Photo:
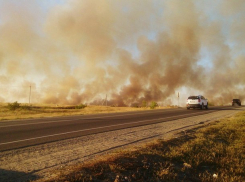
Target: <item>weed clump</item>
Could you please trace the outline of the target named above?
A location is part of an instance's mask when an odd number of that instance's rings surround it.
[[[19,109],[24,110],[31,110],[31,106],[26,105],[22,105],[16,101],[17,102],[9,103],[8,102],[7,108],[12,111]]]
[[[7,106],[9,110],[15,110],[19,108],[20,108],[20,102],[19,104],[16,100],[16,102],[10,103],[8,103],[8,106]]]

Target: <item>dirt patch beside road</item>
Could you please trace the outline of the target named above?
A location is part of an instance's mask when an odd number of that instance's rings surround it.
[[[240,108],[236,110],[228,110],[220,111],[208,114],[166,122],[150,125],[114,131],[97,134],[71,139],[30,147],[0,153],[0,181],[17,181],[34,180],[38,179],[42,181],[53,178],[58,175],[57,171],[68,170],[70,165],[71,166],[77,165],[89,160],[95,159],[100,156],[106,155],[115,151],[127,148],[130,149],[135,149],[147,143],[149,143],[157,139],[167,139],[175,137],[189,129],[202,126],[221,118],[231,116],[244,108]]]

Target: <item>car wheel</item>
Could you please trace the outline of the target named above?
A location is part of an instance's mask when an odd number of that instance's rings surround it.
[[[202,103],[201,107],[202,111],[204,109],[204,105]]]
[[[208,104],[207,102],[206,109],[208,109]]]
[[[187,107],[188,110],[191,108]]]

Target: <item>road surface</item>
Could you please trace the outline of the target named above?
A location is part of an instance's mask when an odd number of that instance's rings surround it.
[[[74,116],[58,117],[46,118],[34,119],[16,120],[4,122],[0,122],[0,151],[8,150],[30,146],[55,141],[87,135],[109,131],[133,127],[169,121],[178,119],[207,114],[212,112],[216,112],[222,110],[232,110],[237,108],[227,106],[222,107],[211,107],[207,110],[194,109],[192,110],[186,110],[185,108],[163,109],[159,109],[143,111],[118,113],[103,114],[85,115]]]

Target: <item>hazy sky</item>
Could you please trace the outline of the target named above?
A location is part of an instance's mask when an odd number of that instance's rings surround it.
[[[129,105],[136,102],[141,103],[144,99],[148,102],[155,101],[165,104],[177,104],[176,93],[181,92],[180,104],[184,105],[187,96],[201,94],[209,98],[211,102],[230,103],[232,98],[245,99],[245,40],[245,0],[219,0],[215,1],[207,0],[188,0],[184,1],[178,0],[167,1],[161,0],[7,0],[0,0],[0,102],[28,102],[30,85],[32,89],[31,96],[32,102],[38,102],[62,104],[71,104],[86,103],[101,104],[107,94],[110,104],[117,105]]]

